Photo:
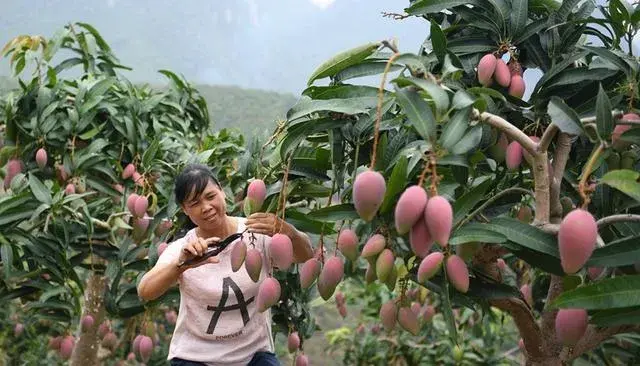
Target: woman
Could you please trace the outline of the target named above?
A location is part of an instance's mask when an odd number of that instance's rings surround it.
[[[168,355],[171,365],[278,365],[271,333],[271,311],[257,312],[256,301],[259,285],[270,271],[269,248],[271,236],[280,231],[292,239],[295,262],[301,263],[312,257],[312,247],[308,236],[286,222],[269,213],[256,213],[247,218],[227,216],[224,192],[211,170],[204,165],[194,164],[186,167],[176,179],[174,192],[177,203],[195,225],[185,236],[171,243],[159,258],[155,266],[144,275],[138,286],[138,295],[146,301],[156,299],[177,282],[181,294],[179,312]],[[236,273],[231,270],[230,254],[238,239],[216,256],[191,265],[179,267],[178,263],[204,255],[208,247],[234,233],[244,233],[245,229],[256,236],[255,246],[263,255],[263,267],[259,283],[252,282],[243,266]],[[250,246],[249,234],[245,234],[243,240]]]

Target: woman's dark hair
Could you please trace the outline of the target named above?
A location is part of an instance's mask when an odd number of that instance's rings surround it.
[[[210,181],[220,188],[221,186],[214,173],[208,166],[201,164],[188,164],[177,177],[175,182],[174,191],[176,202],[178,205],[182,205],[187,198],[193,193],[193,197],[196,198],[200,196]]]

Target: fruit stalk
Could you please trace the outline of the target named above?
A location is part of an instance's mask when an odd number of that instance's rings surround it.
[[[387,76],[391,66],[393,62],[400,54],[396,51],[389,59],[387,63],[384,71],[378,92],[378,100],[376,112],[376,121],[374,129],[374,141],[372,151],[370,169],[373,170],[375,169],[376,156],[377,152],[377,147],[379,135],[379,129],[381,117],[382,104],[383,100],[384,92],[384,88],[386,81]]]
[[[420,175],[418,183],[418,186],[422,187],[427,173],[429,172],[430,164],[431,163],[429,158],[425,159],[424,160],[424,166],[423,170]]]
[[[466,224],[469,221],[479,214],[486,208],[494,202],[506,195],[517,192],[523,195],[527,194],[533,196],[534,194],[533,192],[523,188],[517,187],[513,187],[501,191],[496,194],[483,203],[482,205],[468,215],[462,220],[458,224],[454,230],[454,231]]]
[[[292,161],[293,155],[291,155],[288,160],[288,162],[284,172],[283,181],[283,185],[281,193],[282,200],[279,202],[274,221],[274,228],[279,234],[282,229],[282,224],[278,229],[277,224],[277,219],[279,215],[279,211],[282,210],[282,215],[281,219],[284,221],[285,217],[286,205],[286,192],[288,180],[288,176]]]
[[[432,153],[429,158],[432,177],[430,188],[430,192],[432,196],[436,196],[437,194],[437,186],[439,182],[439,179],[437,174],[436,161],[435,157]]]

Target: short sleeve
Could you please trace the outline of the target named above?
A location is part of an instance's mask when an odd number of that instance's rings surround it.
[[[180,255],[180,251],[184,245],[185,239],[179,239],[169,244],[167,248],[161,254],[156,263],[159,264],[171,264],[176,263]]]

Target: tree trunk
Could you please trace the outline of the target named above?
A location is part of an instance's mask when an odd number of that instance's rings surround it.
[[[101,341],[98,337],[97,332],[99,326],[103,321],[105,313],[104,299],[106,282],[107,280],[104,276],[92,273],[87,282],[85,289],[85,300],[83,312],[81,319],[86,315],[91,315],[94,319],[94,324],[90,329],[83,331],[79,325],[79,335],[71,357],[71,366],[99,365],[98,354]]]
[[[526,365],[527,366],[565,366],[566,364],[561,361],[559,357],[550,357],[540,360],[533,361],[527,360]]]

